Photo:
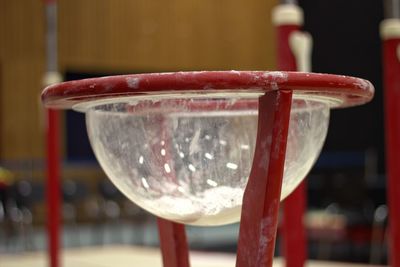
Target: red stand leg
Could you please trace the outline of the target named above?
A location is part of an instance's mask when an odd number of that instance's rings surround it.
[[[389,237],[390,241],[390,257],[389,259],[391,266],[400,267],[400,178],[400,104],[400,60],[396,55],[398,47],[400,46],[400,38],[395,39],[389,39],[384,42],[384,70],[385,92],[384,96],[385,100],[385,113],[386,135],[387,173],[387,186],[388,190],[387,194],[389,207],[389,221],[390,233]]]
[[[303,267],[306,259],[306,234],[305,229],[303,225],[303,218],[304,212],[306,208],[306,183],[303,181],[296,189],[293,193],[288,196],[283,203],[284,212],[283,213],[283,232],[282,230],[283,238],[283,255],[285,256],[286,266],[291,267]]]
[[[60,175],[60,154],[59,149],[60,145],[59,138],[60,134],[59,129],[59,112],[54,110],[49,109],[47,112],[47,165],[47,185],[46,189],[47,195],[47,218],[48,240],[48,250],[50,262],[50,267],[56,267],[60,266],[59,252],[60,236],[60,183],[59,179]]]
[[[275,245],[281,189],[285,157],[287,138],[291,106],[292,94],[290,91],[272,91],[259,98],[259,105],[258,128],[256,146],[253,163],[248,183],[244,194],[240,228],[236,267],[272,267]]]
[[[160,241],[160,245],[162,253],[163,265],[165,267],[188,267],[190,266],[189,262],[188,247],[186,238],[185,227],[186,226],[159,218],[157,219]]]
[[[306,256],[306,235],[303,222],[303,218],[306,208],[306,200],[307,196],[306,191],[305,181],[302,182],[285,200],[283,204],[282,245],[283,254],[285,258],[287,267],[303,267],[307,257]],[[300,29],[299,25],[282,25],[277,28],[277,36],[278,44],[277,48],[278,58],[277,62],[279,70],[288,71],[297,71],[296,61],[289,45],[289,38],[292,33]]]

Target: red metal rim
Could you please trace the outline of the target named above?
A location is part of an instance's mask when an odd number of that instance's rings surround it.
[[[112,76],[72,81],[52,85],[44,89],[41,99],[47,108],[70,108],[78,104],[84,104],[101,100],[111,100],[118,97],[151,97],[167,95],[178,95],[182,97],[193,95],[201,95],[213,97],[213,95],[245,94],[249,93],[260,94],[274,90],[293,90],[295,95],[309,95],[313,97],[332,99],[331,107],[345,107],[363,104],[371,100],[374,93],[374,87],[369,81],[354,77],[326,74],[292,72],[260,71],[204,71],[200,72],[183,72],[139,74]]]

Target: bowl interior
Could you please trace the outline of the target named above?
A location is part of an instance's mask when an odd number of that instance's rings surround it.
[[[87,129],[94,152],[103,169],[116,186],[129,198],[139,206],[156,215],[177,222],[195,225],[221,225],[239,221],[243,194],[253,162],[257,129],[258,107],[258,95],[241,97],[225,95],[224,97],[205,97],[189,98],[163,97],[151,100],[144,98],[123,98],[117,101],[100,103],[89,108],[86,113]],[[281,199],[290,194],[308,173],[320,152],[327,133],[329,117],[329,105],[320,99],[302,95],[293,95]]]

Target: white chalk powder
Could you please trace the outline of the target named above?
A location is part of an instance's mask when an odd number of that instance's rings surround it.
[[[189,224],[214,225],[232,223],[238,221],[240,217],[240,213],[242,204],[242,200],[244,191],[240,188],[233,188],[225,186],[221,186],[205,190],[201,196],[196,196],[184,194],[180,196],[165,196],[155,199],[149,200],[146,206],[150,206],[154,208],[160,216]]]

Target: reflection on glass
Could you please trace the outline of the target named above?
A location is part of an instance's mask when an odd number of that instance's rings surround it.
[[[258,112],[257,95],[253,98],[178,99],[136,100],[93,106],[86,114],[88,132],[96,156],[109,177],[123,193],[138,205],[158,216],[179,222],[196,225],[218,225],[236,222],[240,219],[240,214],[244,189],[251,169],[257,130]],[[329,113],[328,107],[322,101],[294,96],[292,111],[290,122],[282,192],[281,199],[285,198],[304,178],[319,154],[327,132]]]

